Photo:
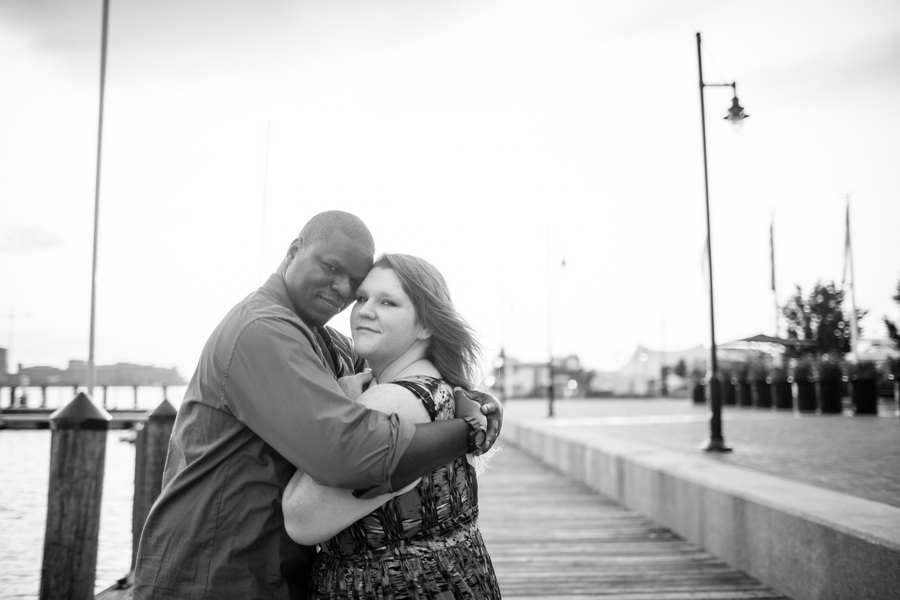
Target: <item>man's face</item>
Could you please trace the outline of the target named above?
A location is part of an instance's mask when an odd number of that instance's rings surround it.
[[[287,266],[284,277],[288,292],[298,315],[310,327],[323,326],[333,317],[343,310],[355,297],[356,289],[367,274],[373,263],[373,255],[360,243],[340,232],[334,232],[327,238],[304,245],[298,237],[290,246]]]

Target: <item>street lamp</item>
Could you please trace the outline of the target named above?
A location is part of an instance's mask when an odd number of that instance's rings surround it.
[[[727,452],[733,449],[725,443],[722,432],[721,405],[721,392],[718,376],[717,351],[715,339],[713,277],[712,246],[711,235],[706,136],[705,121],[704,90],[705,86],[720,87],[732,87],[734,96],[728,115],[725,119],[730,120],[735,127],[739,127],[743,120],[749,116],[744,113],[736,95],[736,83],[724,84],[707,84],[703,82],[701,47],[701,36],[699,31],[696,35],[697,43],[702,133],[703,141],[703,155],[707,236],[709,301],[710,309],[710,357],[707,378],[707,395],[710,408],[709,417],[709,437],[701,446],[704,451],[717,452]]]

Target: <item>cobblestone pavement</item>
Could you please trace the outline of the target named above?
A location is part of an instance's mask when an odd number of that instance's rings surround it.
[[[791,412],[739,407],[723,407],[723,436],[734,452],[721,454],[706,453],[711,459],[872,500],[900,508],[900,420],[894,414],[892,403],[882,403],[878,417],[868,416],[796,414]],[[668,448],[674,451],[697,453],[709,430],[705,406],[692,404],[689,399],[651,400],[565,400],[554,403],[555,420],[560,426],[588,429],[597,433]],[[547,400],[511,400],[505,406],[506,417],[512,419],[547,418]]]

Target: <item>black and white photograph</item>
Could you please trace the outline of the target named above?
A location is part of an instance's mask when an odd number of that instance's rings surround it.
[[[900,590],[900,9],[895,0],[634,0],[0,0],[0,573],[0,599],[359,599],[888,600]]]

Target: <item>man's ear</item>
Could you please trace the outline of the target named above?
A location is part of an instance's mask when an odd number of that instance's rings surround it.
[[[297,253],[302,246],[303,242],[302,238],[299,236],[293,240],[288,249],[286,257],[293,258]]]

